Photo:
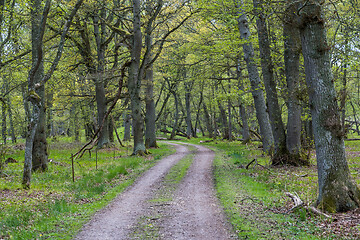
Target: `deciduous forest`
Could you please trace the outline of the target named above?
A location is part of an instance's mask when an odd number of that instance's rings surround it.
[[[0,239],[100,239],[86,233],[95,232],[100,221],[90,229],[83,227],[96,212],[105,217],[112,213],[101,210],[124,192],[137,194],[138,213],[131,214],[136,220],[127,223],[133,227],[115,236],[106,234],[115,231],[109,222],[108,231],[100,234],[106,239],[178,239],[181,218],[195,229],[181,229],[186,239],[360,239],[360,205],[359,177],[360,151],[360,2],[356,0],[288,0],[280,1],[258,0],[131,0],[24,0],[0,0],[0,106],[1,110],[0,179]],[[198,205],[189,201],[189,206],[204,212],[212,212],[201,206],[218,205],[230,227],[213,234],[218,225],[204,227],[206,234],[196,231],[204,226],[188,217],[186,208],[176,209],[178,199],[191,198],[192,193],[184,197],[187,191],[199,192],[206,183],[209,195],[198,195],[204,202]],[[136,193],[137,185],[148,185],[149,192]],[[118,216],[130,209],[112,210]],[[160,180],[146,180],[148,175]],[[191,191],[187,184],[197,186]],[[219,203],[210,202],[215,197]]]

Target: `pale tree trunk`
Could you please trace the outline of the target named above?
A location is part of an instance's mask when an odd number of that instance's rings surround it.
[[[36,89],[36,94],[40,97],[41,103],[39,106],[39,118],[37,124],[37,128],[35,134],[32,152],[32,170],[46,170],[48,162],[47,144],[46,135],[46,119],[45,96],[45,87],[46,86],[42,85]],[[32,19],[32,60],[33,64],[37,63],[39,56],[40,58],[38,49],[42,48],[42,41],[39,41],[41,32],[41,27],[40,27],[42,15],[41,9],[41,4],[42,0],[33,0],[32,3],[31,13]],[[44,76],[44,70],[43,61],[41,60],[38,68],[34,76],[34,80],[35,84],[39,84]]]
[[[138,154],[142,155],[146,153],[146,150],[144,142],[144,124],[142,112],[141,107],[141,99],[140,95],[141,85],[141,73],[139,72],[140,68],[140,59],[142,47],[142,38],[140,16],[141,16],[140,9],[140,0],[133,0],[133,34],[132,38],[131,59],[130,67],[129,72],[128,87],[130,95],[131,100],[132,122],[134,141],[133,156]]]
[[[359,207],[360,203],[360,192],[350,173],[346,159],[344,141],[343,130],[341,124],[331,69],[330,62],[330,47],[327,42],[326,35],[325,21],[321,5],[323,1],[319,0],[312,0],[308,1],[304,1],[304,5],[299,12],[299,17],[300,29],[306,76],[306,80],[308,87],[310,106],[312,117],[316,150],[319,189],[319,193],[316,205],[326,211],[331,212],[341,212],[351,210]]]
[[[262,72],[266,93],[269,117],[270,122],[273,135],[274,139],[275,154],[272,158],[272,165],[294,164],[290,160],[286,145],[286,138],[285,131],[282,119],[282,115],[281,110],[278,103],[277,88],[276,82],[274,78],[274,68],[273,63],[271,57],[271,53],[269,39],[268,35],[264,9],[263,6],[263,0],[254,0],[253,2],[255,13],[257,16],[256,22],[258,35]]]
[[[298,28],[294,27],[294,14],[297,9],[298,4],[291,4],[287,6],[285,12],[285,16],[283,29],[284,45],[284,52],[285,74],[287,83],[288,95],[288,113],[287,136],[287,147],[290,153],[294,155],[299,155],[301,147],[301,109],[299,91],[300,86],[299,77],[299,61],[300,57],[301,45],[300,33]]]
[[[245,14],[239,11],[238,26],[240,33],[242,39],[247,41],[242,44],[243,48],[244,58],[246,62],[250,80],[252,93],[254,100],[256,112],[256,115],[260,129],[260,132],[262,139],[264,151],[267,152],[271,151],[274,141],[268,114],[266,110],[266,105],[263,91],[261,87],[261,82],[258,70],[254,59],[255,57],[254,50],[252,44],[249,40],[250,36],[250,32],[247,18]]]

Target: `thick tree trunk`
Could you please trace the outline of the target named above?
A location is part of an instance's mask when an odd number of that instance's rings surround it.
[[[155,104],[153,96],[153,71],[151,68],[146,71],[146,80],[147,84],[146,89],[146,95],[145,99],[146,103],[146,111],[145,122],[146,126],[145,135],[145,144],[146,148],[157,148],[158,146],[156,140],[156,127],[155,123],[156,117],[155,108]]]
[[[330,63],[330,48],[327,42],[324,16],[322,10],[322,1],[318,0],[311,0],[305,2],[303,7],[299,12],[299,18],[303,54],[305,67],[306,79],[308,86],[310,106],[312,116],[317,160],[319,189],[319,193],[317,201],[317,206],[328,212],[342,212],[360,207],[360,192],[350,173],[345,156],[345,149],[343,135],[333,80]]]
[[[41,86],[36,89],[36,94],[41,98],[41,103],[39,106],[39,120],[37,124],[36,123],[37,128],[35,133],[33,146],[32,153],[32,170],[46,170],[48,162],[47,144],[46,135],[46,119],[45,96],[45,86]],[[33,64],[37,63],[39,57],[39,53],[38,49],[42,48],[42,39],[40,42],[40,34],[41,28],[40,26],[42,14],[41,9],[41,4],[42,0],[33,0],[32,3],[31,13],[32,17],[32,60]],[[34,76],[34,80],[35,84],[40,82],[44,76],[44,71],[43,60],[41,60],[38,68]]]
[[[301,107],[299,97],[299,90],[300,86],[299,77],[299,61],[300,57],[301,45],[300,33],[298,28],[294,27],[294,20],[296,10],[295,7],[299,4],[290,4],[285,11],[285,18],[283,30],[284,44],[284,52],[285,72],[287,84],[288,94],[288,112],[287,135],[287,147],[290,153],[295,156],[299,156],[301,147]]]
[[[267,29],[264,9],[262,0],[254,0],[253,2],[255,13],[257,16],[256,22],[258,35],[263,79],[265,87],[268,107],[269,118],[274,139],[275,150],[275,154],[272,158],[272,165],[294,164],[289,157],[288,151],[286,145],[286,138],[284,126],[282,119],[282,114],[278,102],[277,89],[277,85],[274,79],[274,68],[272,60],[269,39]]]
[[[95,81],[96,102],[97,106],[97,127],[99,128],[101,123],[102,123],[104,118],[107,111],[106,102],[106,98],[104,84],[101,74],[98,74],[98,76]],[[110,143],[109,136],[108,125],[108,121],[105,121],[102,129],[100,133],[99,134],[99,139],[97,145],[98,148],[102,148],[106,146],[106,145]]]
[[[238,19],[238,26],[240,33],[242,39],[246,40],[243,45],[244,58],[246,62],[250,81],[251,85],[252,93],[254,100],[256,112],[256,116],[260,127],[260,131],[262,139],[264,151],[267,152],[271,151],[274,141],[268,114],[266,110],[266,105],[259,75],[257,67],[255,61],[254,56],[255,58],[254,50],[250,41],[249,40],[250,36],[250,32],[246,15],[241,12],[240,11]]]
[[[104,126],[99,134],[99,140],[98,138],[97,148],[102,148],[110,143],[109,135],[109,131],[108,120],[104,121],[103,120],[107,111],[105,83],[104,74],[105,76],[105,54],[106,44],[104,43],[106,40],[106,27],[104,21],[99,22],[99,18],[96,14],[93,18],[94,26],[94,34],[96,42],[97,48],[97,68],[96,73],[91,74],[96,78],[94,79],[95,85],[95,89],[97,109],[97,116],[98,128],[101,128],[100,123],[104,122]],[[100,12],[101,18],[106,19],[106,12],[103,8]]]
[[[148,63],[152,57],[152,30],[153,26],[150,22],[146,30],[145,43],[148,53],[145,60],[145,64],[151,64],[147,68],[145,76],[146,86],[145,102],[146,106],[145,125],[145,144],[146,148],[157,148],[158,146],[156,140],[156,125],[155,127],[156,117],[155,106],[153,88],[154,88],[153,77],[153,64]],[[149,2],[146,8],[148,14],[151,15],[151,7]]]
[[[42,86],[37,90],[37,94],[40,96],[41,100],[41,105],[39,111],[39,119],[37,125],[37,129],[35,134],[33,146],[32,169],[35,170],[41,170],[43,171],[47,169],[48,161],[47,145],[46,132],[46,119],[45,96],[45,88],[46,87]]]
[[[133,156],[138,154],[142,155],[146,153],[146,150],[144,142],[144,124],[141,106],[140,87],[141,89],[141,73],[139,72],[140,68],[140,59],[142,47],[142,38],[140,16],[141,16],[140,9],[140,0],[133,0],[133,34],[132,39],[131,60],[129,72],[128,88],[129,90],[131,100],[132,122],[134,141]]]

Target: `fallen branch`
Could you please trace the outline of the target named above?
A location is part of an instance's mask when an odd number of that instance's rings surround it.
[[[255,162],[257,163],[257,161],[258,160],[254,159],[252,161],[247,164],[245,168],[248,169],[251,164]]]
[[[331,218],[331,216],[322,212],[314,207],[312,206],[305,206],[304,203],[296,193],[295,194],[297,195],[292,194],[288,192],[285,193],[285,194],[292,199],[295,205],[291,209],[287,211],[287,213],[291,212],[300,207],[302,207],[308,211],[309,211],[315,214],[322,216],[326,218]]]

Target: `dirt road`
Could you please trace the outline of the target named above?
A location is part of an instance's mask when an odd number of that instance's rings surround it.
[[[220,240],[231,239],[231,227],[227,222],[216,198],[212,174],[212,162],[214,158],[214,153],[210,150],[204,147],[195,145],[196,151],[190,152],[187,146],[170,143],[176,147],[176,153],[163,159],[141,177],[128,189],[118,197],[108,206],[96,214],[89,223],[87,223],[75,239],[164,239],[168,240],[173,239]],[[165,204],[155,204],[150,201],[154,196],[157,190],[161,188],[164,178],[170,169],[190,153],[194,154],[193,162],[184,178],[172,195],[171,201]],[[156,228],[151,230],[157,233],[148,234],[145,229],[142,235],[133,235],[139,225],[139,221],[150,214],[157,212],[158,217],[154,218],[156,223],[152,222],[147,225],[157,224]]]

